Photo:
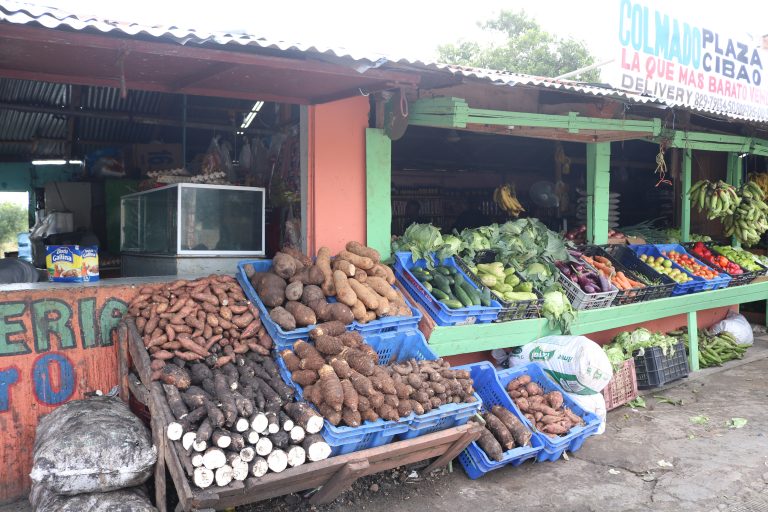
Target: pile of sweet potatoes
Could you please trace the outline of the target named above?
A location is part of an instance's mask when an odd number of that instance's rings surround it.
[[[450,365],[443,360],[425,361],[407,360],[388,365],[381,365],[376,351],[364,341],[359,333],[346,331],[344,325],[336,320],[316,326],[309,334],[314,343],[300,340],[294,343],[293,350],[287,349],[280,354],[294,381],[302,387],[304,398],[317,407],[321,415],[333,425],[359,426],[365,421],[387,420],[396,421],[412,413],[423,414],[444,404],[476,401],[471,377],[467,371],[450,369]]]
[[[284,248],[274,256],[270,272],[256,272],[251,265],[246,265],[245,271],[261,300],[269,310],[270,318],[285,331],[291,331],[295,329],[333,320],[347,325],[355,321],[363,324],[385,316],[411,316],[412,312],[401,293],[393,288],[395,278],[391,269],[380,262],[380,256],[377,251],[354,241],[346,244],[346,248],[333,259],[328,248],[323,247],[318,251],[314,265],[309,257],[290,247]],[[336,302],[328,302],[329,297],[336,297]]]
[[[523,375],[510,381],[507,387],[507,391],[519,409],[536,429],[550,437],[554,437],[568,434],[571,429],[576,426],[584,425],[584,420],[565,406],[562,393],[558,391],[545,392],[540,385],[532,381],[530,375]]]
[[[269,355],[273,341],[262,325],[258,309],[247,300],[240,286],[232,276],[222,275],[213,275],[195,280],[178,280],[171,283],[160,283],[143,286],[129,305],[128,314],[135,318],[135,323],[152,360],[153,379],[160,379],[169,384],[174,384],[178,376],[179,364],[174,364],[173,360],[191,362],[204,360],[212,367],[220,367],[234,360],[235,355],[252,351],[262,355]]]
[[[496,405],[490,411],[486,411],[482,416],[485,426],[477,442],[479,446],[492,460],[499,461],[503,460],[503,453],[518,447],[531,446],[530,440],[533,433],[510,411],[502,406]]]

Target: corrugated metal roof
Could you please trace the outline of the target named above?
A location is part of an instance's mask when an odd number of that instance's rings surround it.
[[[255,35],[206,31],[197,29],[185,29],[173,26],[153,25],[108,20],[95,16],[69,13],[56,8],[29,4],[10,0],[0,0],[0,20],[20,24],[34,23],[49,28],[68,27],[77,30],[87,30],[105,33],[116,32],[131,36],[146,35],[157,38],[175,41],[180,44],[202,44],[211,42],[221,45],[233,45],[252,46],[260,48],[316,54],[322,58],[334,58],[348,65],[353,63],[355,68],[362,72],[372,67],[397,67],[404,66],[412,69],[447,73],[472,80],[479,80],[512,87],[520,85],[553,89],[601,97],[609,97],[638,103],[674,106],[697,112],[709,113],[719,117],[765,123],[761,119],[718,112],[710,109],[698,109],[661,98],[629,92],[608,87],[567,80],[560,80],[508,72],[389,57],[382,54],[356,52],[347,48],[289,42]]]

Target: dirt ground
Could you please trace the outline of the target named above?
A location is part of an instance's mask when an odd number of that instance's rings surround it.
[[[441,470],[429,475],[420,475],[417,468],[403,468],[362,479],[330,505],[315,508],[306,503],[307,494],[291,495],[239,508],[238,512],[273,512],[285,511],[340,512],[352,509],[374,512],[444,510],[498,511],[627,512],[768,512],[768,437],[764,431],[768,420],[768,337],[758,339],[745,360],[730,363],[722,368],[704,370],[667,388],[645,393],[646,409],[632,409],[623,407],[609,413],[606,434],[588,439],[580,450],[557,462],[536,463],[528,462],[516,468],[505,467],[487,474],[479,480],[470,480],[455,460],[452,472]],[[31,510],[27,501],[0,507],[0,512],[24,512]],[[728,423],[734,418],[744,418],[748,422],[741,428],[729,428]]]

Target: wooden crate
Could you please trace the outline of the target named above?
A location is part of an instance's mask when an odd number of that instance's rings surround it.
[[[397,442],[288,469],[280,473],[270,473],[260,478],[249,477],[243,482],[233,482],[225,487],[213,487],[203,490],[191,487],[189,478],[193,470],[188,456],[178,441],[169,441],[165,434],[167,425],[173,419],[161,384],[150,380],[149,356],[131,319],[127,319],[120,325],[118,349],[122,399],[127,400],[132,396],[150,409],[153,442],[158,447],[158,459],[155,470],[156,503],[160,512],[166,512],[166,467],[180,499],[176,511],[198,511],[230,508],[309,489],[320,488],[309,500],[314,505],[329,503],[346,490],[359,478],[428,459],[436,458],[423,472],[428,473],[447,464],[480,436],[481,427],[473,422],[410,440]]]

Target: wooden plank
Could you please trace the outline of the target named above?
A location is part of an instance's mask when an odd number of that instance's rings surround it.
[[[439,457],[432,462],[423,472],[423,474],[428,474],[437,469],[447,464],[456,457],[472,442],[479,438],[482,430],[482,427],[478,424],[473,423],[473,429],[466,432],[462,437],[455,441],[452,446]]]
[[[683,153],[681,203],[681,215],[680,224],[681,238],[684,243],[690,241],[690,231],[691,217],[689,192],[691,187],[692,176],[692,154],[691,149],[686,148]]]
[[[610,168],[610,142],[587,144],[587,240],[594,244],[606,244],[608,240],[609,220],[609,190]]]
[[[367,245],[377,250],[383,255],[389,254],[391,250],[391,227],[392,221],[391,182],[391,141],[381,129],[368,128],[365,133],[366,139],[366,179]]]
[[[123,320],[127,326],[128,336],[128,350],[132,360],[133,365],[137,372],[143,384],[149,389],[152,383],[151,378],[151,363],[149,355],[144,346],[133,319],[128,317]]]
[[[136,398],[139,402],[148,407],[150,402],[150,397],[149,390],[143,385],[138,377],[134,373],[129,373],[128,378],[128,387],[130,394]]]
[[[153,438],[158,454],[154,470],[154,479],[156,506],[159,512],[166,512],[167,508],[167,496],[166,473],[165,455],[166,451],[166,438],[165,433],[157,413],[156,407],[150,400],[150,411],[152,415],[151,419]]]
[[[737,287],[703,292],[628,305],[584,311],[579,311],[570,331],[576,335],[593,333],[627,325],[635,324],[686,313],[725,306],[768,299],[768,282],[760,282]],[[544,336],[559,334],[557,330],[549,328],[546,319],[532,319],[509,322],[446,327],[436,326],[431,333],[428,345],[440,356],[454,355],[522,345]]]
[[[342,492],[348,489],[363,472],[369,468],[369,462],[364,459],[347,463],[328,480],[317,493],[313,495],[309,501],[313,505],[319,505],[326,504],[332,501]]]
[[[742,160],[737,153],[729,153],[727,161],[727,176],[728,174],[727,183],[728,183],[738,188],[742,183]],[[742,247],[741,246],[740,242],[735,236],[731,236],[731,245],[738,248]]]
[[[118,381],[120,384],[120,398],[127,403],[130,395],[129,382],[129,365],[128,342],[128,330],[127,326],[123,321],[118,326],[117,348],[118,368]]]

